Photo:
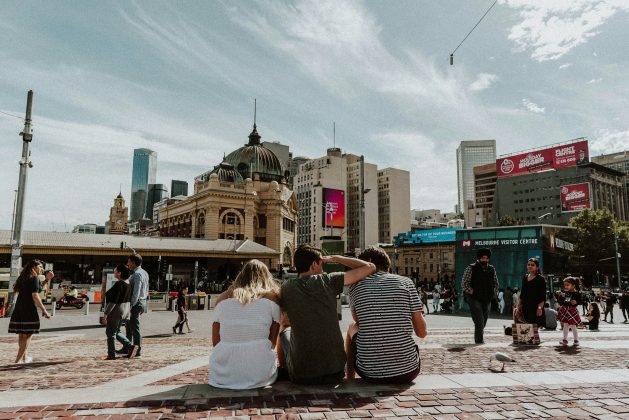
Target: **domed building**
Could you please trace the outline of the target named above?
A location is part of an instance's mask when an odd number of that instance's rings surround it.
[[[210,170],[195,177],[194,194],[182,201],[174,203],[160,210],[160,237],[184,237],[209,239],[250,240],[270,248],[278,252],[279,256],[272,269],[279,264],[290,266],[296,245],[296,224],[298,209],[295,195],[288,185],[285,170],[275,153],[261,144],[255,121],[248,143],[225,156],[221,162]]]

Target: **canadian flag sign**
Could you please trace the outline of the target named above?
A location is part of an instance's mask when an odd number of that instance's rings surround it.
[[[582,210],[591,208],[591,196],[590,183],[579,183],[577,184],[565,185],[560,187],[560,199],[562,208],[562,212],[577,212]]]

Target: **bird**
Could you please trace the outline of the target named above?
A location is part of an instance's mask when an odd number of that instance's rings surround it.
[[[499,352],[495,352],[490,358],[490,366],[491,364],[492,359],[496,359],[498,362],[502,362],[502,368],[499,372],[504,372],[505,368],[505,363],[510,362],[515,362],[515,360],[510,356],[504,353]],[[488,369],[492,370],[491,367]]]

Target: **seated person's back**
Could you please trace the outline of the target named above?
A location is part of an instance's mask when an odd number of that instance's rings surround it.
[[[359,258],[374,262],[378,271],[364,280],[350,287],[350,302],[353,316],[357,322],[357,331],[351,340],[348,352],[353,351],[350,359],[360,376],[367,380],[380,382],[403,383],[410,382],[419,373],[420,365],[418,350],[413,338],[414,329],[420,337],[426,336],[426,326],[422,314],[423,306],[411,280],[395,274],[388,273],[390,262],[385,252],[378,248],[369,248]]]
[[[308,246],[300,246],[295,253],[295,264],[300,274],[298,278],[286,280],[281,289],[282,309],[285,313],[282,324],[281,345],[285,359],[285,366],[292,381],[297,383],[310,384],[336,383],[343,378],[346,359],[341,332],[339,326],[336,307],[336,296],[342,292],[344,286],[360,280],[375,271],[373,265],[356,259],[338,256],[322,257],[319,251]],[[323,262],[337,262],[353,269],[345,273],[323,273]]]

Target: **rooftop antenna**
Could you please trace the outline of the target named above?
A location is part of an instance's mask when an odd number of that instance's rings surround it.
[[[493,3],[487,10],[484,14],[459,44],[452,52],[450,55],[450,65],[454,65],[454,54],[465,41],[481,22],[489,12],[495,5],[497,2],[497,0],[495,0]]]
[[[335,122],[333,122],[333,147],[336,148],[335,145]]]
[[[257,100],[258,99],[254,98],[254,128],[256,128],[257,106]]]

